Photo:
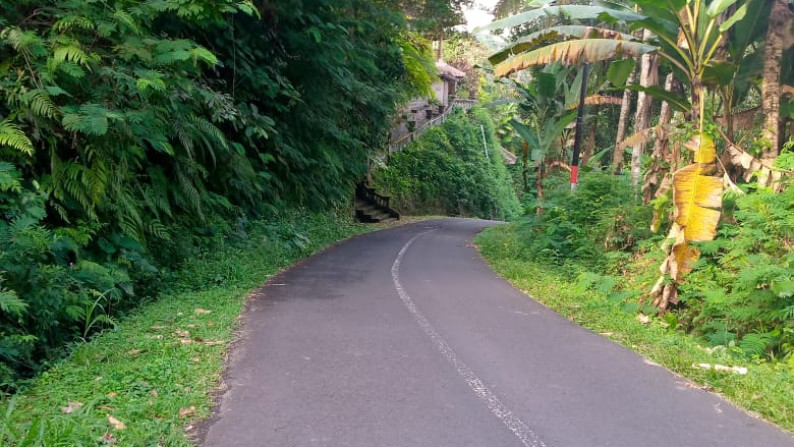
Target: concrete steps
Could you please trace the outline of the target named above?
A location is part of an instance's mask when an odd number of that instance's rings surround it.
[[[371,189],[368,194],[365,190],[361,189],[361,193],[357,192],[354,207],[355,217],[356,221],[364,223],[373,223],[390,222],[399,220],[399,213],[384,204],[384,199],[387,204],[389,199],[382,196],[377,197],[381,199],[379,203],[373,200],[373,192]]]

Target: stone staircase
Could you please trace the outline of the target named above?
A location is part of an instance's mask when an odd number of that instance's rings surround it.
[[[395,221],[400,219],[399,213],[390,207],[390,197],[378,194],[374,189],[369,187],[363,182],[356,187],[354,208],[355,212],[355,218],[358,222],[367,223],[374,223]]]

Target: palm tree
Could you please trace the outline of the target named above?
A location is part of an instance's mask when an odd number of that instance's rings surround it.
[[[537,197],[540,201],[543,196],[542,180],[547,163],[556,155],[562,156],[563,136],[569,124],[577,117],[571,106],[578,101],[580,87],[584,77],[580,70],[571,84],[567,80],[572,71],[563,67],[558,64],[554,64],[537,73],[532,81],[526,84],[511,83],[523,100],[519,104],[524,113],[524,118],[520,120],[514,118],[510,123],[526,144],[523,145],[523,173],[526,190],[529,165],[534,166]]]
[[[790,15],[788,0],[771,0],[771,7],[765,41],[765,56],[763,65],[762,84],[762,108],[764,116],[764,122],[762,130],[762,134],[767,144],[763,151],[762,159],[769,162],[773,161],[779,153],[780,145],[780,98],[781,94],[780,85],[781,61],[783,56],[784,38],[790,30],[786,29]]]
[[[677,302],[677,284],[698,258],[700,252],[690,242],[713,240],[721,214],[723,181],[717,174],[716,148],[713,141],[705,133],[706,75],[729,30],[747,14],[747,5],[743,4],[727,17],[721,16],[737,0],[668,0],[661,7],[658,0],[635,0],[643,15],[625,10],[603,10],[596,17],[610,16],[633,22],[653,33],[653,48],[643,43],[622,40],[586,37],[548,44],[536,49],[528,49],[494,66],[496,75],[506,76],[529,67],[560,61],[567,64],[602,61],[654,52],[668,63],[679,78],[688,84],[690,95],[688,102],[669,92],[644,86],[631,86],[633,89],[664,98],[672,105],[684,105],[699,130],[695,136],[685,147],[693,151],[693,163],[675,172],[673,176],[673,191],[675,206],[675,222],[669,234],[668,256],[662,266],[663,275],[652,291],[655,304],[664,309],[671,302]],[[498,26],[515,26],[537,19],[531,11],[498,21]],[[586,15],[583,10],[578,10],[581,17]]]
[[[646,88],[658,84],[658,59],[654,54],[646,53],[641,56],[640,71],[640,86]],[[638,95],[634,131],[640,132],[650,127],[652,96],[648,94],[644,91],[640,91]],[[637,188],[641,175],[641,159],[644,152],[645,143],[639,142],[633,146],[631,160],[631,176],[633,185]],[[646,29],[643,35],[644,40],[649,40],[651,37],[651,32]]]
[[[625,89],[623,93],[616,137],[616,146],[626,138],[626,132],[628,125],[628,119],[631,107],[631,99],[632,91],[629,89]],[[612,166],[612,170],[615,174],[620,172],[624,157],[624,150],[616,148],[613,153]],[[627,85],[633,85],[636,80],[636,70],[633,69],[627,81]]]

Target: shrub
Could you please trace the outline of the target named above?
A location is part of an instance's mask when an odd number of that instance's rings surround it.
[[[610,251],[629,252],[637,242],[650,236],[649,226],[652,212],[635,198],[635,192],[628,179],[598,172],[590,172],[582,175],[576,194],[571,194],[567,177],[558,176],[548,179],[549,186],[539,214],[529,214],[524,217],[517,230],[520,235],[523,256],[530,259],[546,259],[560,264],[568,260],[574,260],[595,266],[606,266],[605,253]]]
[[[388,166],[380,167],[373,176],[377,187],[393,197],[394,206],[405,213],[413,214],[418,213],[472,216],[497,219],[509,219],[517,216],[520,206],[493,132],[493,122],[483,109],[473,108],[468,115],[461,110],[455,111],[443,125],[429,130],[402,151],[391,156]],[[489,152],[487,158],[483,144],[483,132]]]
[[[53,357],[55,352],[76,337],[87,337],[91,332],[113,322],[106,316],[125,298],[133,295],[132,283],[125,270],[115,262],[100,264],[82,255],[86,244],[95,228],[88,225],[51,229],[43,225],[46,195],[39,191],[22,189],[18,181],[13,181],[0,188],[0,206],[4,219],[0,220],[0,363],[0,389],[9,386],[17,379],[38,371],[42,366],[42,360]],[[6,173],[10,175],[16,170],[6,165]]]
[[[699,244],[703,255],[697,269],[688,278],[682,289],[682,298],[686,306],[679,310],[680,321],[688,329],[704,335],[712,345],[735,346],[744,354],[751,357],[789,357],[794,367],[794,188],[789,188],[778,195],[765,188],[738,197],[732,221],[724,222],[715,241]]]

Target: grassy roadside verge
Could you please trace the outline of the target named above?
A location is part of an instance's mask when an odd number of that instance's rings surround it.
[[[511,225],[490,228],[474,239],[483,256],[495,271],[520,289],[553,310],[579,324],[639,353],[649,359],[689,379],[704,388],[721,394],[738,406],[780,426],[790,432],[794,431],[794,377],[786,365],[747,361],[738,365],[748,367],[748,373],[744,375],[693,368],[693,364],[707,363],[736,366],[738,361],[728,354],[717,351],[711,353],[701,347],[697,338],[665,327],[662,321],[655,319],[644,325],[636,316],[621,309],[620,305],[594,290],[582,291],[575,283],[576,272],[518,258],[510,250],[516,236]]]
[[[189,446],[193,422],[209,416],[212,402],[211,393],[219,384],[228,345],[233,339],[239,315],[250,292],[280,270],[340,240],[387,226],[358,225],[333,214],[292,213],[276,222],[254,222],[244,239],[224,246],[202,258],[189,260],[173,278],[173,284],[163,284],[160,290],[167,290],[157,300],[143,305],[111,331],[106,332],[88,342],[76,345],[69,356],[36,379],[26,391],[0,403],[0,446],[78,446],[101,445],[150,446]],[[402,224],[417,220],[408,218]]]

